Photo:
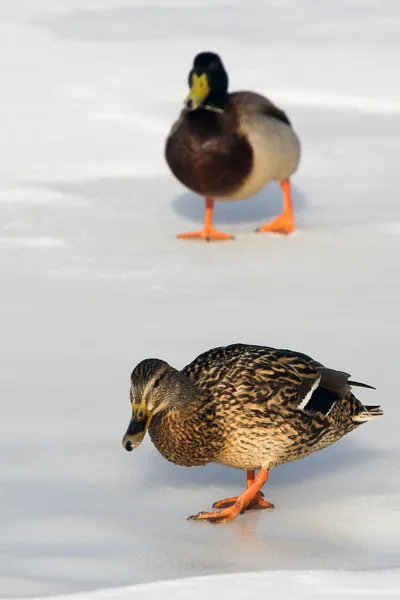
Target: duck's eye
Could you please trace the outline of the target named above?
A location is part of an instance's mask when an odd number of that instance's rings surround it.
[[[158,388],[160,384],[160,379],[158,379],[160,378],[156,379],[153,386],[154,388]]]

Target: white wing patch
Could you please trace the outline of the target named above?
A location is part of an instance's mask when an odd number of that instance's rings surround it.
[[[318,386],[319,386],[322,376],[321,374],[319,377],[314,383],[310,390],[306,395],[298,406],[299,409],[304,410],[312,396],[312,395]]]

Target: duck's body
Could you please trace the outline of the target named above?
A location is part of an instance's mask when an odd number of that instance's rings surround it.
[[[330,445],[364,422],[382,414],[378,407],[363,406],[351,392],[351,385],[368,386],[349,381],[348,374],[327,368],[304,354],[267,347],[237,344],[213,349],[200,355],[180,372],[176,371],[165,362],[154,359],[142,361],[132,373],[132,403],[134,414],[136,405],[152,414],[148,426],[151,439],[161,454],[172,463],[187,466],[197,466],[213,462],[248,471],[248,489],[254,492],[244,508],[266,507],[272,506],[263,499],[259,490],[267,478],[270,469],[283,463],[299,459]],[[226,511],[201,514],[198,518],[206,518],[214,522],[230,520],[244,509],[240,502],[241,496],[228,504],[224,501],[214,505]],[[123,441],[125,448],[132,449],[138,434],[131,424]],[[159,391],[152,389],[155,382]],[[259,469],[260,473],[256,477],[254,471]]]
[[[236,92],[227,95],[227,101],[224,111],[219,112],[200,107],[195,110],[184,109],[178,121],[174,124],[166,144],[166,160],[171,170],[180,182],[196,193],[220,201],[229,201],[246,199],[258,193],[271,181],[281,182],[289,178],[297,169],[300,157],[300,145],[299,140],[286,115],[263,96],[250,92]]]
[[[192,89],[185,108],[171,130],[166,141],[165,156],[170,169],[180,182],[196,193],[205,196],[209,214],[203,231],[190,234],[183,234],[179,237],[202,237],[208,239],[232,239],[229,235],[213,230],[211,216],[214,200],[225,201],[246,199],[258,193],[271,181],[278,181],[282,186],[284,197],[284,210],[281,216],[257,230],[290,233],[294,227],[294,218],[291,204],[289,178],[297,169],[300,158],[300,142],[286,114],[263,95],[248,91],[227,93],[228,79],[220,58],[213,53],[202,53],[195,58],[194,67],[190,75]]]

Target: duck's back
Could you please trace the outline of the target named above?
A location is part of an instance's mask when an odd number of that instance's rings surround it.
[[[350,381],[347,373],[330,369],[302,353],[259,346],[237,344],[225,347],[216,348],[202,354],[181,371],[193,380],[203,393],[204,398],[213,398],[215,418],[224,424],[223,431],[224,440],[223,447],[215,461],[236,468],[248,469],[267,468],[306,456],[333,443],[365,421],[382,413],[375,407],[364,407],[350,391],[351,385],[360,385]]]

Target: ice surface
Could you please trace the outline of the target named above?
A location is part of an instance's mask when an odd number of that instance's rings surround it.
[[[66,593],[199,575],[267,570],[260,578],[278,598],[287,581],[309,581],[309,593],[339,594],[400,593],[400,514],[398,360],[400,281],[400,207],[396,181],[400,150],[400,84],[398,79],[400,8],[396,0],[241,1],[15,0],[0,3],[0,67],[2,75],[0,157],[1,394],[0,449],[1,479],[0,542],[0,595],[10,597]],[[304,460],[273,470],[266,491],[277,510],[248,514],[225,528],[185,521],[187,515],[209,508],[215,500],[243,490],[244,474],[218,466],[187,470],[167,463],[147,440],[130,455],[122,450],[121,439],[129,420],[129,373],[140,359],[155,355],[180,368],[208,347],[239,341],[298,349],[377,387],[379,391],[359,390],[364,403],[383,405],[386,417],[364,425],[336,445]],[[165,137],[186,93],[186,77],[193,55],[204,48],[222,53],[234,89],[257,89],[282,105],[302,138],[302,163],[293,183],[298,229],[290,238],[254,235],[252,230],[280,210],[280,192],[274,184],[251,201],[216,206],[216,224],[237,236],[235,243],[207,244],[177,241],[174,234],[200,225],[203,215],[202,201],[182,188],[169,173],[162,154]]]
[[[382,598],[398,598],[400,570],[392,569],[379,572],[331,571],[278,571],[246,573],[239,573],[224,575],[197,577],[143,584],[121,588],[115,588],[46,598],[50,600],[104,600],[133,600],[137,598],[147,600],[158,600],[162,598],[199,600],[205,597],[226,600],[240,600],[247,598],[272,596],[275,600],[286,600],[291,597],[300,600],[316,599],[333,600],[352,600],[365,597],[369,600],[382,600]]]

